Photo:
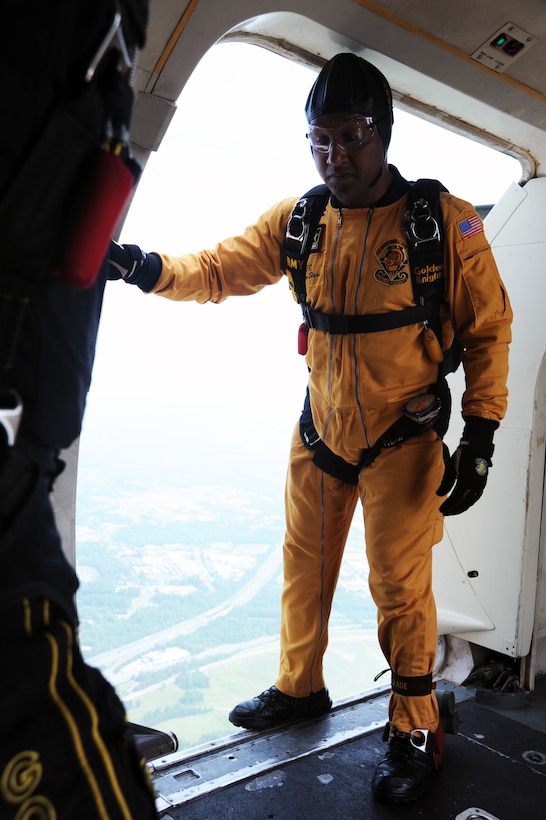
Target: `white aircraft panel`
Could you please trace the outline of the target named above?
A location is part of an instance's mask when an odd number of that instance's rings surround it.
[[[446,518],[446,535],[434,553],[434,584],[441,628],[496,651],[516,657],[526,656],[530,649],[535,613],[543,498],[546,419],[546,312],[544,308],[546,293],[545,257],[546,249],[546,178],[532,180],[523,188],[513,185],[487,218],[486,229],[514,309],[513,340],[511,347],[509,382],[509,408],[505,419],[496,435],[492,469],[485,493],[476,506],[462,515]],[[452,379],[454,406],[452,427],[446,440],[451,448],[456,446],[461,426],[458,420],[461,391],[465,388],[462,369]],[[479,623],[481,607],[493,626],[485,629]],[[469,594],[468,585],[478,598],[479,607]]]

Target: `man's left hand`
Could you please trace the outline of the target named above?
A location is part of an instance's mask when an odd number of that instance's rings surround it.
[[[485,489],[494,448],[493,436],[498,424],[494,421],[477,417],[468,417],[462,439],[455,453],[450,457],[444,444],[445,473],[436,494],[442,497],[454,489],[440,507],[440,512],[445,516],[459,514],[466,511],[478,501]]]

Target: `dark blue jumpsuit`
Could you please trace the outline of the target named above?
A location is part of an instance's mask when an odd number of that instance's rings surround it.
[[[55,242],[41,234],[50,212],[49,191],[38,204],[39,226],[27,214],[24,239],[17,238],[19,214],[6,209],[4,224],[0,226],[0,360],[4,365],[1,380],[22,397],[23,415],[15,446],[0,445],[0,817],[4,820],[24,816],[54,817],[58,820],[147,820],[157,816],[150,779],[127,732],[125,709],[111,686],[98,671],[84,664],[78,644],[75,598],[78,582],[74,569],[65,558],[50,499],[54,481],[62,466],[58,454],[79,437],[92,368],[105,281],[103,268],[92,286],[81,289],[50,275],[48,254],[55,252]],[[115,4],[109,0],[34,1],[10,5],[9,23],[4,22],[0,65],[5,85],[0,91],[3,127],[0,131],[0,209],[18,179],[17,175],[43,134],[58,101],[78,92],[77,82],[112,19]],[[43,168],[53,176],[50,188],[52,201],[68,165],[61,161],[58,168]],[[67,149],[67,162],[72,148],[78,151],[77,134]],[[129,3],[144,11],[148,0]],[[34,186],[27,183],[28,203],[32,201]],[[13,355],[8,349],[11,341],[17,341]],[[28,307],[19,310],[27,296]],[[40,244],[47,250],[39,257]]]

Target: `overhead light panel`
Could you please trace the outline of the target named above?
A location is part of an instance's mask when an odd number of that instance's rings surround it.
[[[517,59],[539,41],[537,38],[512,23],[508,22],[487,39],[470,57],[498,73],[502,73]]]

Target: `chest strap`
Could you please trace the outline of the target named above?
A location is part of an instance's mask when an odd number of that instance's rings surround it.
[[[303,310],[304,317],[308,328],[336,335],[377,332],[426,322],[430,324],[438,312],[438,302],[436,300],[399,310],[385,313],[354,315],[344,315],[321,312],[313,309],[306,305]]]
[[[319,240],[317,228],[330,197],[330,192],[326,185],[319,185],[307,192],[295,205],[287,225],[285,240],[285,268],[294,296],[302,309],[304,321],[308,328],[336,335],[371,333],[417,324],[425,324],[433,329],[438,339],[441,339],[440,305],[443,297],[443,263],[442,216],[439,198],[440,192],[448,190],[436,180],[421,179],[414,183],[409,183],[403,229],[408,241],[409,263],[415,306],[382,313],[360,315],[327,313],[310,308],[306,291],[306,270],[308,257]],[[424,270],[430,275],[422,276]]]

